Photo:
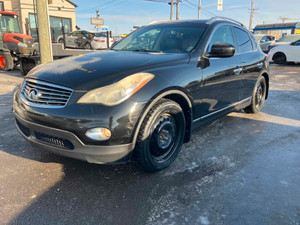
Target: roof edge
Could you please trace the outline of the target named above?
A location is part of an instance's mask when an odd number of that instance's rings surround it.
[[[65,0],[76,8],[77,7],[79,6],[70,0]]]

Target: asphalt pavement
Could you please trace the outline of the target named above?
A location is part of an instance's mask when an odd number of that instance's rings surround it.
[[[231,114],[195,131],[190,142],[185,144],[175,163],[165,170],[154,174],[144,173],[131,164],[109,166],[91,164],[55,155],[33,148],[20,136],[15,127],[12,111],[13,90],[23,80],[18,71],[0,73],[0,224],[24,224],[28,225],[57,224],[110,224],[114,225],[161,224],[248,225],[300,225],[300,219],[300,65],[292,65],[282,66],[272,65],[269,97],[265,103],[262,112],[254,115],[247,114],[242,111]]]

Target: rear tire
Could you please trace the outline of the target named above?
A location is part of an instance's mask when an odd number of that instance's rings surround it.
[[[286,56],[284,53],[278,52],[280,53],[276,53],[273,57],[273,60],[275,64],[286,64],[287,61]]]
[[[13,58],[9,52],[0,52],[0,70],[7,71],[11,70],[15,67],[14,66]]]
[[[140,129],[135,150],[135,160],[142,169],[149,172],[153,172],[161,170],[171,165],[177,157],[183,143],[185,131],[185,119],[183,111],[179,104],[171,100],[165,99],[161,99],[154,105],[148,113],[143,122]]]
[[[256,113],[260,112],[262,108],[266,97],[267,89],[266,81],[264,77],[262,75],[258,80],[254,89],[254,91],[251,99],[251,103],[248,107],[244,108],[244,111],[247,113]]]
[[[90,43],[87,43],[84,45],[84,49],[92,49],[92,47]]]

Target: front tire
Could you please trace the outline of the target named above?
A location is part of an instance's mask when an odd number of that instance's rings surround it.
[[[256,113],[260,112],[263,106],[266,96],[267,90],[267,86],[265,78],[262,75],[258,80],[254,89],[254,91],[251,99],[251,103],[248,107],[244,108],[244,111],[247,113]]]
[[[165,99],[161,99],[156,103],[148,113],[143,122],[140,129],[135,150],[135,159],[139,166],[146,171],[153,172],[161,170],[171,165],[177,157],[183,143],[185,131],[185,119],[183,111],[179,104],[171,100]]]

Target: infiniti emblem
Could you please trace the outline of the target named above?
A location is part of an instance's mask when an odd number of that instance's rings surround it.
[[[30,89],[29,94],[29,98],[36,100],[39,98],[40,94],[38,90],[34,88],[32,89]]]

